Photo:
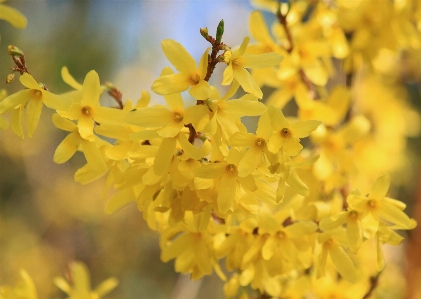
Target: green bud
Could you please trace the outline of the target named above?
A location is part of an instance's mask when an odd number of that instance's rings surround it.
[[[221,43],[223,32],[224,34],[224,20],[222,19],[219,23],[217,29],[216,36],[216,40],[217,44]]]
[[[22,57],[24,56],[24,53],[18,48],[12,45],[9,45],[8,47],[8,51],[9,55],[13,56]]]
[[[206,27],[204,28],[200,28],[200,32],[202,36],[206,39],[208,38],[208,28]]]

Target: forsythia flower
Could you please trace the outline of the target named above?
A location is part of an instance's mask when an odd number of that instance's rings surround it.
[[[56,95],[42,88],[34,78],[29,73],[24,73],[20,78],[21,83],[28,88],[6,97],[0,104],[0,114],[5,113],[17,107],[17,106],[26,104],[26,114],[28,130],[28,136],[32,136],[38,124],[40,117],[43,103],[48,107],[57,110],[65,110],[69,108],[71,104],[71,101],[65,97]]]
[[[21,270],[20,273],[22,280],[17,286],[13,288],[9,287],[1,287],[0,290],[0,299],[38,299],[36,288],[31,278],[25,270]]]
[[[224,72],[222,85],[230,85],[234,79],[237,80],[244,90],[245,91],[254,95],[260,99],[264,96],[259,87],[250,74],[245,68],[265,68],[278,65],[283,60],[283,56],[273,52],[255,55],[251,54],[244,54],[250,39],[249,37],[245,37],[239,49],[233,52],[230,50],[226,51],[224,55],[224,61],[228,64]]]
[[[201,59],[198,68],[193,58],[181,44],[171,39],[162,41],[162,49],[166,57],[179,72],[178,74],[173,74],[162,76],[153,82],[152,89],[156,94],[165,95],[181,92],[190,88],[189,92],[196,100],[204,100],[208,98],[210,90],[208,82],[204,80],[207,72],[208,62],[208,55],[209,49],[206,50]]]
[[[101,122],[108,123],[120,124],[124,122],[124,118],[126,113],[118,109],[114,109],[100,106],[99,101],[101,91],[100,88],[100,83],[98,74],[92,70],[86,75],[81,92],[73,93],[72,94],[74,102],[71,108],[67,110],[63,109],[57,109],[60,116],[73,120],[77,120],[77,126],[81,137],[92,142],[95,138],[93,130],[94,128],[94,122],[103,123]]]
[[[115,288],[118,284],[118,280],[115,278],[109,278],[103,282],[93,290],[91,288],[90,276],[88,271],[85,265],[79,262],[74,262],[69,265],[70,271],[70,278],[71,283],[67,282],[63,277],[57,277],[53,280],[57,287],[58,287],[69,296],[68,299],[98,299],[103,297]]]

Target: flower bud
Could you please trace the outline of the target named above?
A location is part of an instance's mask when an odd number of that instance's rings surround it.
[[[24,53],[18,48],[12,45],[9,45],[8,47],[8,51],[9,55],[13,56],[22,57],[24,56]]]
[[[208,38],[208,28],[206,27],[204,28],[200,28],[200,32],[202,36],[206,39]]]
[[[223,32],[224,34],[224,20],[222,19],[219,23],[217,29],[216,36],[216,40],[217,44],[221,43]]]
[[[9,83],[13,82],[15,76],[12,72],[12,74],[7,75],[6,80],[6,84],[11,84]]]

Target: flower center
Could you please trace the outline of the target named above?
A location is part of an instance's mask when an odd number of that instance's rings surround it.
[[[373,199],[370,199],[367,203],[368,208],[373,210],[374,209],[378,208],[377,207],[377,201]]]
[[[42,94],[41,90],[38,90],[34,89],[32,90],[31,91],[31,95],[33,99],[40,99],[42,98]]]
[[[226,172],[228,175],[237,176],[238,173],[237,168],[234,164],[228,164],[226,167]]]
[[[280,132],[281,137],[285,139],[290,138],[292,135],[290,130],[288,129],[290,128],[283,128]]]
[[[200,81],[200,75],[196,72],[190,76],[191,83],[194,85],[198,84]]]
[[[91,107],[89,106],[86,106],[82,107],[81,111],[82,115],[83,115],[87,117],[92,117],[93,111]]]
[[[265,139],[261,138],[257,138],[255,142],[255,146],[260,149],[264,149],[264,148],[266,144],[266,143]]]
[[[180,123],[183,119],[183,114],[179,112],[173,112],[173,122],[178,123]]]

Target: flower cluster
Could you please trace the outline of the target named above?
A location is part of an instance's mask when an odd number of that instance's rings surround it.
[[[403,202],[387,197],[391,177],[383,172],[396,170],[400,165],[382,162],[394,154],[401,157],[405,141],[405,116],[418,123],[418,115],[396,95],[391,96],[376,71],[389,72],[381,61],[421,40],[421,33],[407,4],[384,1],[374,9],[372,1],[337,1],[336,5],[323,1],[293,1],[289,3],[254,0],[256,5],[274,12],[277,20],[271,33],[260,10],[250,14],[250,32],[256,43],[252,44],[247,36],[239,47],[233,48],[222,42],[224,22],[220,22],[214,39],[204,27],[199,32],[210,44],[198,63],[179,42],[169,39],[162,41],[162,50],[173,68],[165,67],[151,87],[153,92],[163,97],[165,105],[150,105],[150,94],[144,90],[138,102],[122,101],[121,92],[110,83],[101,86],[97,72],[89,70],[82,85],[72,77],[66,68],[62,68],[62,78],[73,90],[63,94],[53,94],[20,66],[20,81],[26,89],[1,99],[0,114],[11,112],[12,131],[23,138],[22,120],[25,110],[28,136],[32,136],[37,126],[43,105],[56,111],[51,119],[56,127],[69,133],[58,146],[53,158],[56,163],[65,163],[79,150],[86,157],[86,164],[75,172],[75,180],[84,185],[105,176],[104,199],[111,187],[115,191],[105,204],[105,213],[112,214],[134,201],[150,228],[160,234],[161,259],[165,262],[174,259],[176,271],[198,279],[215,271],[226,283],[224,289],[227,299],[247,291],[247,287],[276,298],[332,298],[337,287],[351,283],[358,286],[358,291],[344,298],[362,298],[370,289],[368,277],[382,271],[384,264],[381,244],[399,245],[403,239],[395,230],[412,230],[417,223],[403,212],[406,206]],[[374,273],[363,269],[359,254],[363,244],[376,243],[377,267]],[[336,70],[332,58],[342,62],[347,81],[332,88],[326,86]],[[118,102],[118,107],[104,107],[98,100],[106,91]],[[224,66],[222,81],[213,83],[210,79],[216,66]],[[255,117],[258,129],[251,132],[243,123],[244,117]],[[59,278],[55,283],[73,298],[75,290]],[[12,45],[8,51],[15,61],[22,62],[23,53]],[[388,117],[397,113],[401,127],[390,127]],[[261,86],[273,87],[274,91],[265,99]],[[285,117],[291,113],[291,98],[296,102],[296,117]],[[374,89],[385,98],[369,98]],[[356,187],[371,191],[363,197]],[[379,111],[378,107],[387,102],[390,108]],[[83,272],[82,266],[75,266],[73,272]],[[226,271],[219,266],[224,258]],[[5,127],[5,120],[0,118],[0,126]],[[389,35],[388,29],[398,31]],[[361,94],[354,93],[358,86]],[[365,99],[357,102],[357,96]]]

